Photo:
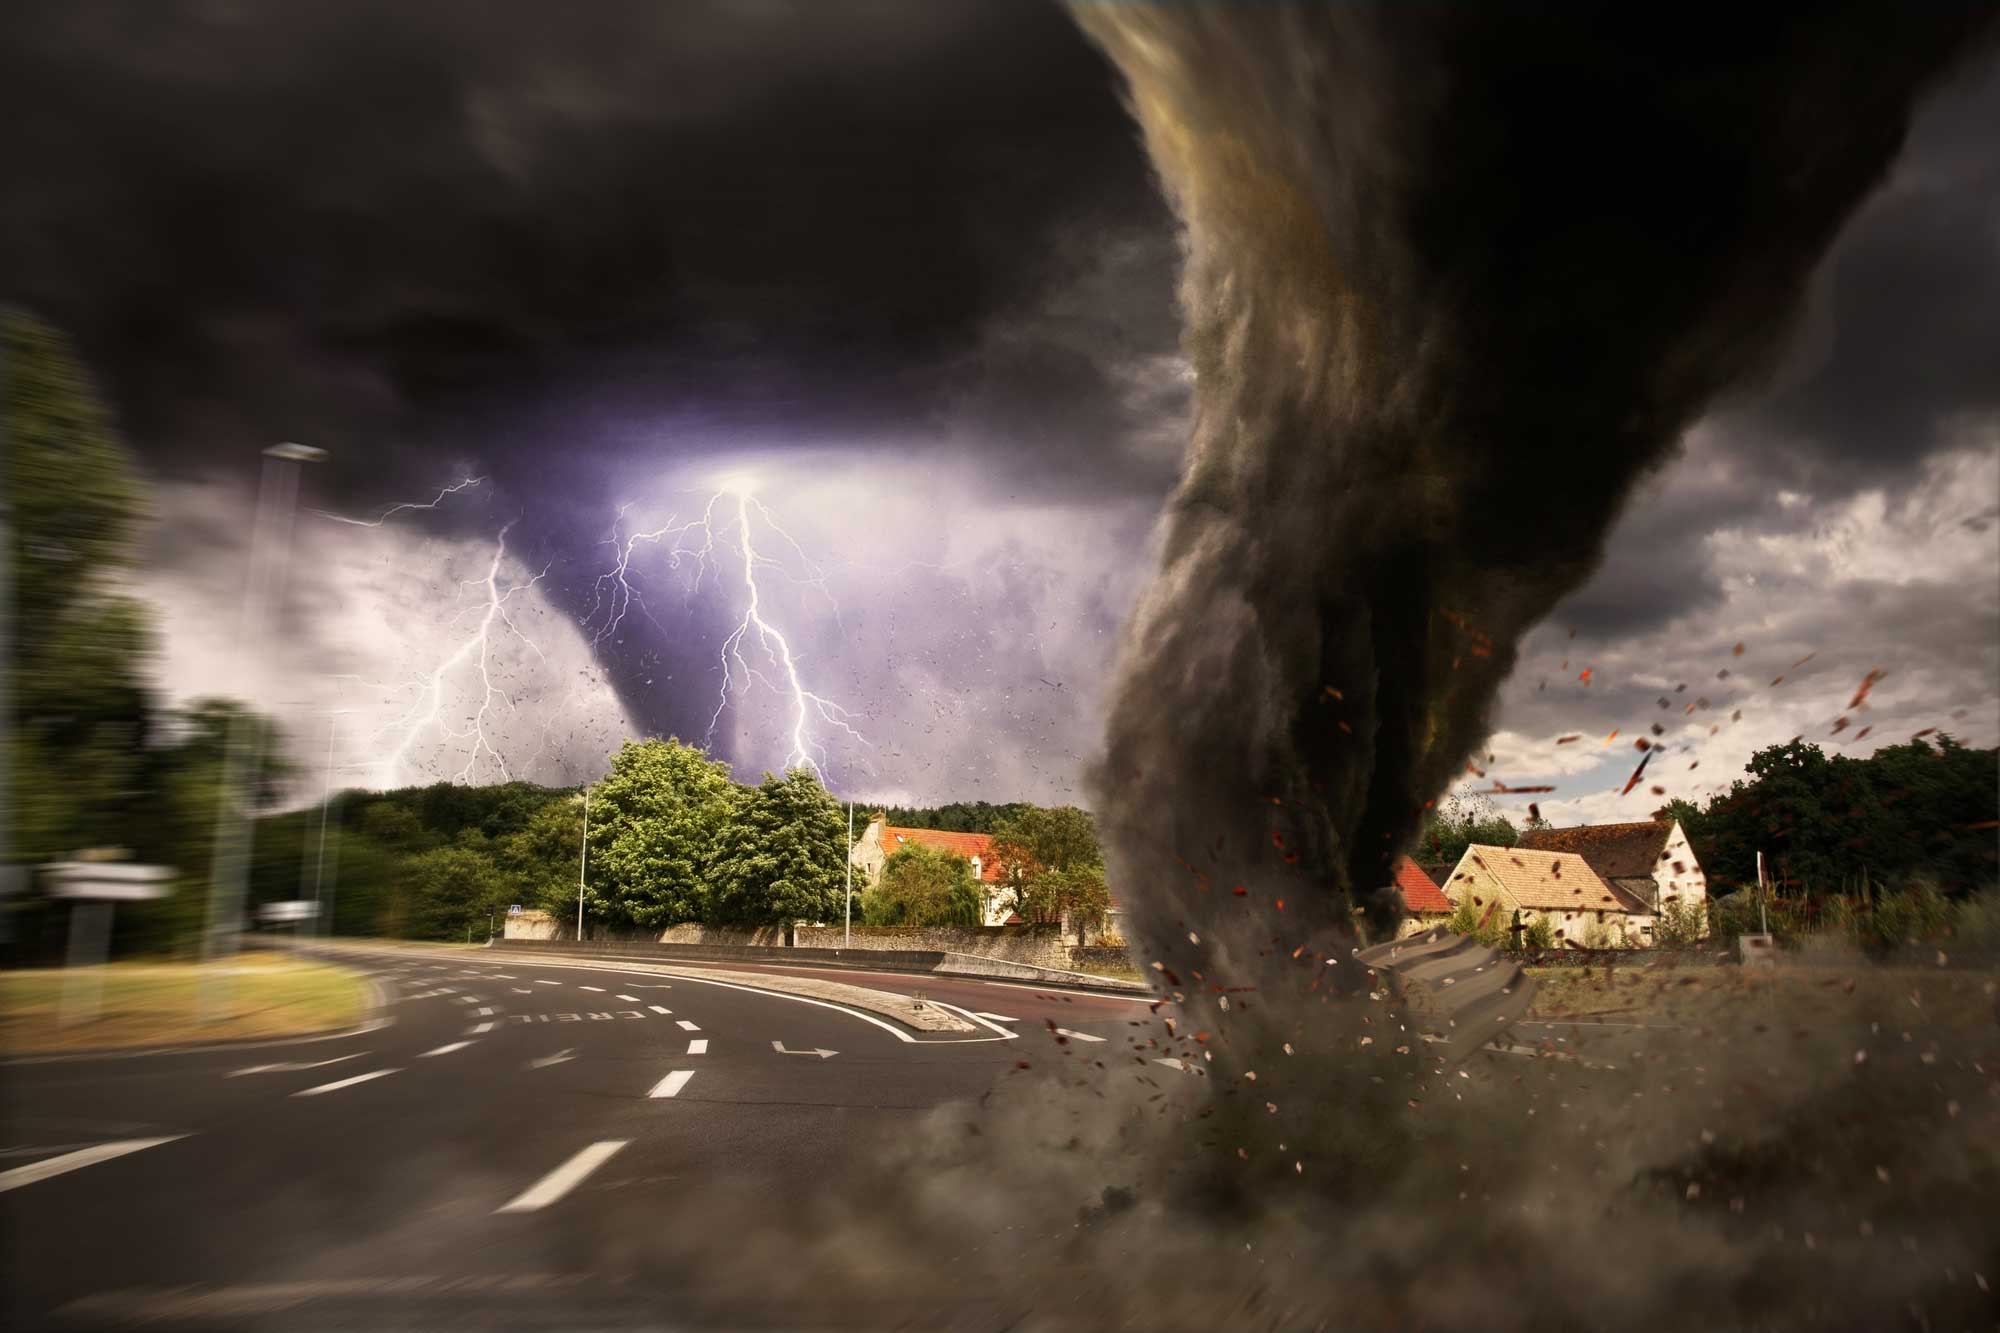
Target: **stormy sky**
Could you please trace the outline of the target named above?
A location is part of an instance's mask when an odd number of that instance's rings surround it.
[[[246,693],[280,714],[319,758],[332,708],[342,782],[590,777],[623,734],[705,736],[747,776],[783,764],[801,736],[842,793],[911,799],[1080,799],[1118,628],[1153,564],[1149,544],[1188,432],[1189,370],[1177,347],[1178,241],[1110,69],[1058,9],[1025,3],[597,3],[575,14],[527,4],[12,5],[0,19],[0,136],[11,186],[0,209],[0,291],[76,337],[157,488],[142,586],[160,609],[162,683],[172,694]],[[1599,575],[1530,637],[1502,700],[1487,779],[1560,788],[1537,800],[1556,823],[1645,815],[1662,798],[1726,786],[1752,748],[1799,734],[1853,754],[1936,725],[1981,746],[2000,740],[2000,167],[2000,72],[1990,55],[1927,105],[1889,185],[1855,216],[1820,274],[1780,377],[1703,419],[1618,524]],[[241,650],[243,559],[259,448],[289,438],[328,449],[305,489],[299,515],[288,594],[260,654]],[[815,704],[801,732],[782,655],[754,623],[723,680],[747,606],[739,499],[748,491],[760,612]],[[1616,794],[1655,723],[1668,746],[1630,797]],[[1872,668],[1886,671],[1859,712],[1844,707]]]

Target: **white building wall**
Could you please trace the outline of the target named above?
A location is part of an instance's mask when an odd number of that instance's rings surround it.
[[[1663,906],[1670,901],[1707,902],[1706,878],[1679,821],[1675,821],[1663,848],[1664,856],[1654,865],[1653,878],[1656,885],[1658,902]],[[1684,868],[1678,873],[1673,868],[1677,862]]]

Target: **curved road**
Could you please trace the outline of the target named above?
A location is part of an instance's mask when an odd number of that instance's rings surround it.
[[[0,1223],[8,1280],[1,1312],[8,1327],[405,1327],[708,1322],[699,1306],[661,1310],[661,1292],[699,1290],[692,1276],[665,1272],[653,1237],[696,1237],[717,1216],[781,1216],[854,1155],[857,1145],[950,1100],[976,1096],[1024,1061],[1061,1052],[1131,1060],[1157,1025],[1141,1000],[1010,983],[812,969],[800,975],[928,995],[986,1017],[978,1036],[896,1033],[886,1021],[789,997],[674,977],[508,959],[387,953],[343,956],[383,989],[382,1025],[339,1038],[175,1053],[8,1064],[0,1136]],[[824,1311],[778,1305],[773,1323],[823,1322]]]

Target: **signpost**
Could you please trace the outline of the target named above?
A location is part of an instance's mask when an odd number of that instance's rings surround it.
[[[144,901],[163,897],[176,872],[173,867],[81,860],[44,864],[38,869],[49,898],[72,900],[65,979],[58,1019],[60,1027],[95,1018],[101,1010],[103,975],[98,969],[107,959],[114,906],[119,901]]]

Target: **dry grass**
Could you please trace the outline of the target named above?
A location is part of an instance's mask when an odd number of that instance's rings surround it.
[[[114,1049],[288,1036],[352,1025],[366,1013],[369,988],[359,975],[331,965],[299,959],[253,954],[227,964],[121,963],[80,971],[73,979],[58,969],[19,971],[0,975],[0,1051],[15,1055]],[[102,981],[102,999],[97,1018],[64,1026],[61,1021],[65,981]],[[222,1016],[204,1022],[201,1009],[204,982],[217,983]]]
[[[1732,966],[1636,966],[1611,968],[1528,968],[1538,987],[1529,1015],[1535,1019],[1610,1018],[1701,1027],[1735,1014],[1781,1015],[1793,1019],[1816,1012],[1830,1016],[1850,1009],[1856,1002],[1886,1002],[1921,1009],[1927,1002],[1978,1009],[1983,1001],[1989,1004],[1995,983],[1992,973],[1954,968],[1883,967],[1854,954],[1826,965],[1749,969]]]

